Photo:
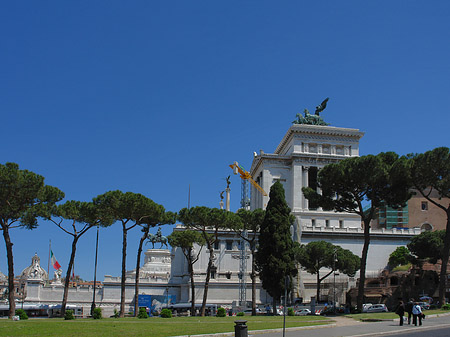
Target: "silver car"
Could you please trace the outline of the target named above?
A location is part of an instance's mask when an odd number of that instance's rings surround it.
[[[388,310],[385,304],[375,304],[367,308],[366,312],[369,313],[384,312],[388,312]]]

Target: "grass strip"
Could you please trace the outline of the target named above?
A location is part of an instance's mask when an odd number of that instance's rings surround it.
[[[117,319],[113,318],[106,318],[101,320],[85,319],[79,319],[71,321],[66,321],[62,319],[31,319],[23,321],[0,320],[0,336],[106,336],[110,337],[118,335],[127,336],[146,336],[161,337],[229,332],[234,332],[234,321],[243,319],[247,321],[248,330],[260,330],[282,328],[283,324],[283,317],[277,316],[247,316],[243,317],[226,317],[222,318],[212,317],[180,317],[167,319],[159,318],[150,318],[146,319],[128,318]],[[328,318],[316,316],[303,316],[295,317],[287,316],[286,321],[286,327],[297,327],[327,324],[331,322]]]

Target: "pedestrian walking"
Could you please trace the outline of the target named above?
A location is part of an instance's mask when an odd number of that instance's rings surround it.
[[[413,323],[416,327],[417,325],[417,318],[419,321],[419,326],[423,325],[422,324],[422,310],[418,302],[415,302],[413,307],[412,309],[413,319]]]
[[[405,306],[405,310],[408,314],[408,324],[411,324],[412,314],[412,309],[414,305],[414,300],[412,299],[410,299]]]
[[[400,316],[399,317],[400,321],[399,320],[399,325],[402,326],[403,324],[404,316],[403,318],[405,311],[405,306],[403,301],[401,300],[400,300],[396,310],[395,313]]]

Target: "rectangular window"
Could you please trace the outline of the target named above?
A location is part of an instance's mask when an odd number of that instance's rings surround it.
[[[216,240],[214,243],[214,248],[215,250],[219,250],[219,240]]]
[[[227,240],[226,243],[226,250],[232,250],[232,244],[233,242],[229,240]]]
[[[344,228],[344,221],[343,220],[339,220],[339,226],[340,228]]]
[[[325,220],[326,226],[327,228],[330,227],[330,220]]]
[[[312,223],[312,227],[315,227],[316,225],[316,220],[314,219],[311,220]]]
[[[428,210],[428,202],[426,201],[422,201],[421,205],[421,209],[424,211]]]

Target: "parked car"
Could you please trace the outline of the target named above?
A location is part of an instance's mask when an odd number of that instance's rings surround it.
[[[252,309],[246,309],[245,311],[244,309],[244,314],[247,315],[252,315]],[[256,308],[256,315],[261,315],[265,313],[259,308]]]
[[[298,316],[310,315],[312,314],[310,310],[306,308],[302,309],[301,309],[295,312],[295,315]]]
[[[366,310],[374,304],[371,303],[366,303],[362,305],[362,311],[364,312],[368,311]]]
[[[369,313],[384,312],[388,312],[388,310],[385,304],[375,304],[371,306],[364,310],[362,311],[365,312]]]

